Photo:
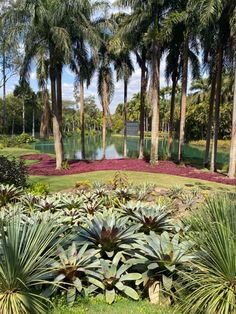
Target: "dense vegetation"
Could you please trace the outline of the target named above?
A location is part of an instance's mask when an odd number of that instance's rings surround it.
[[[200,186],[181,188],[177,186],[167,190],[160,190],[154,185],[130,185],[125,174],[117,172],[113,179],[109,184],[78,182],[72,193],[48,195],[48,187],[38,184],[27,190],[8,185],[0,185],[1,224],[0,251],[2,258],[0,262],[0,308],[2,314],[29,313],[47,313],[52,306],[50,300],[59,305],[66,298],[70,306],[79,298],[97,297],[110,304],[119,300],[119,296],[136,300],[149,299],[152,303],[178,307],[181,313],[234,313],[235,309],[235,217],[235,205],[231,194],[217,197]],[[215,223],[215,228],[210,227]]]
[[[109,120],[109,107],[115,88],[113,73],[115,71],[117,81],[122,80],[124,84],[124,104],[118,107],[113,123],[114,130],[124,130],[124,158],[127,154],[127,119],[140,119],[140,139],[139,158],[143,158],[145,128],[151,131],[150,163],[154,165],[158,160],[158,142],[160,130],[166,130],[168,134],[168,157],[171,158],[173,137],[178,138],[178,163],[183,161],[183,146],[185,141],[191,139],[206,139],[204,165],[210,165],[211,171],[216,171],[216,162],[218,138],[231,138],[230,158],[228,176],[234,178],[236,163],[235,101],[235,24],[235,3],[229,0],[217,1],[200,0],[196,1],[161,1],[119,0],[115,3],[120,9],[120,13],[113,13],[107,2],[73,0],[68,4],[66,0],[54,1],[24,1],[6,1],[1,7],[0,27],[1,37],[0,48],[1,54],[3,99],[1,103],[2,111],[2,132],[12,132],[21,130],[19,123],[19,112],[22,112],[22,131],[29,130],[32,124],[33,135],[40,122],[40,133],[43,138],[51,130],[54,136],[57,170],[63,166],[63,132],[74,131],[79,125],[82,147],[82,157],[84,157],[84,141],[85,131],[98,130],[102,131],[103,159],[106,152],[106,131],[112,127]],[[75,94],[80,106],[80,119],[75,118],[76,111],[67,106],[63,106],[62,91],[62,75],[65,64],[75,73]],[[95,118],[90,121],[86,104],[85,99],[85,87],[89,85],[97,73],[97,91],[101,101],[102,113],[95,108]],[[130,79],[134,70],[134,55],[141,71],[140,95],[128,102],[127,94]],[[36,67],[38,84],[40,92],[36,96],[29,86],[30,67],[33,63]],[[9,77],[16,73],[20,76],[19,84],[15,87],[14,94],[8,97],[6,88]],[[166,63],[165,72],[169,87],[160,89],[160,58],[165,58]],[[191,87],[188,80],[191,76],[193,80]],[[41,120],[38,112],[43,109]],[[133,117],[129,114],[134,107]]]

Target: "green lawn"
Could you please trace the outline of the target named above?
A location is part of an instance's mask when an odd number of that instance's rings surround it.
[[[36,150],[30,148],[12,147],[7,147],[0,149],[0,155],[2,155],[8,157],[14,157],[18,158],[24,155],[31,154],[39,154],[40,152]]]
[[[138,301],[134,301],[126,299],[121,299],[110,306],[103,301],[92,297],[89,301],[80,299],[75,306],[71,308],[65,305],[61,305],[57,307],[51,314],[170,314],[179,313],[181,312],[176,312],[173,308],[167,307],[163,307],[159,305],[154,305],[150,304],[147,300]]]
[[[215,190],[222,190],[234,192],[236,190],[234,186],[232,186],[195,179],[187,178],[176,176],[164,174],[157,174],[138,172],[126,171],[130,182],[137,184],[148,183],[152,183],[156,185],[161,188],[168,188],[175,185],[183,186],[186,184],[200,184],[211,188]],[[76,175],[56,176],[30,176],[30,182],[33,183],[41,182],[42,183],[49,184],[50,190],[52,192],[54,192],[66,189],[73,188],[76,182],[82,180],[88,180],[91,182],[98,181],[107,182],[113,178],[115,171],[99,171],[93,172],[80,174]],[[0,150],[0,154],[5,156],[18,158],[23,155],[40,153],[39,151],[28,148],[22,148],[10,147],[8,148],[4,148]],[[28,164],[34,163],[38,161],[31,160],[25,162]]]
[[[202,180],[196,179],[187,178],[165,174],[156,174],[139,172],[125,171],[128,176],[129,182],[137,184],[150,183],[156,184],[159,188],[168,188],[175,185],[182,186],[186,184],[203,185],[212,189],[220,191],[228,191],[235,192],[235,187],[218,183],[210,182]],[[48,184],[51,192],[54,192],[66,189],[73,188],[77,181],[88,180],[92,182],[96,181],[107,182],[113,178],[115,171],[109,171],[99,171],[87,173],[73,175],[57,176],[31,176],[30,179],[31,183],[36,183],[38,182]]]

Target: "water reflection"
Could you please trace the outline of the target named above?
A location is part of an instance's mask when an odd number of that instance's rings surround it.
[[[98,160],[102,158],[102,146],[101,135],[97,136],[89,136],[85,138],[85,153],[86,159],[91,160]],[[107,159],[115,159],[123,157],[123,138],[118,136],[107,136],[107,144],[106,153]],[[65,138],[64,141],[65,157],[68,159],[81,159],[81,145],[80,136]],[[185,159],[189,159],[198,161],[202,161],[204,156],[204,148],[202,147],[193,146],[186,144],[184,148],[184,153]],[[128,158],[138,158],[139,142],[139,137],[128,137],[127,143],[128,151]],[[54,145],[52,141],[40,141],[33,144],[33,147],[43,153],[54,153]],[[217,162],[220,164],[224,164],[228,162],[229,158],[228,152],[220,149],[217,158]],[[159,156],[162,157],[166,152],[166,140],[159,140]],[[145,153],[148,157],[150,150],[150,138],[145,138]],[[174,141],[173,146],[173,156],[176,157],[178,148],[178,143]]]

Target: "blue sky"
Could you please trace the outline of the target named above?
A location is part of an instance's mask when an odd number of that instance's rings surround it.
[[[63,71],[63,80],[62,84],[63,98],[65,100],[69,100],[74,101],[74,80],[75,76],[66,65]],[[133,58],[135,69],[135,71],[130,79],[128,90],[128,99],[132,98],[133,94],[139,92],[140,88],[140,77],[141,71],[137,64],[134,55]],[[114,72],[115,91],[113,99],[110,105],[110,112],[113,113],[119,103],[123,102],[123,81],[116,82],[116,77]],[[92,95],[95,96],[96,101],[97,105],[101,108],[100,101],[97,94],[97,74],[96,72],[88,89],[84,92],[86,96]],[[35,68],[32,64],[32,69],[30,75],[30,84],[32,88],[36,91],[38,90]],[[11,93],[14,89],[14,87],[18,81],[18,77],[16,76],[12,78],[7,82],[7,93]],[[165,60],[163,59],[161,63],[161,86],[164,86],[166,84],[164,76]],[[0,91],[0,97],[2,94],[2,88]],[[113,0],[110,2],[114,2]]]

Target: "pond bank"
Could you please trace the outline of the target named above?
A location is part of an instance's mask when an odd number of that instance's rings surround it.
[[[95,161],[79,161],[77,160],[73,161],[69,161],[70,169],[60,170],[55,170],[55,159],[46,154],[33,154],[29,155],[24,155],[22,158],[26,160],[38,160],[39,162],[28,166],[29,175],[57,176],[61,176],[66,175],[83,173],[95,171],[112,170],[135,171],[153,173],[158,173],[167,174],[184,177],[204,180],[213,182],[226,184],[231,185],[236,185],[236,179],[230,179],[223,175],[219,173],[211,173],[207,171],[203,171],[191,166],[182,166],[178,165],[171,161],[159,161],[158,165],[152,167],[146,160],[130,159],[97,160]]]

